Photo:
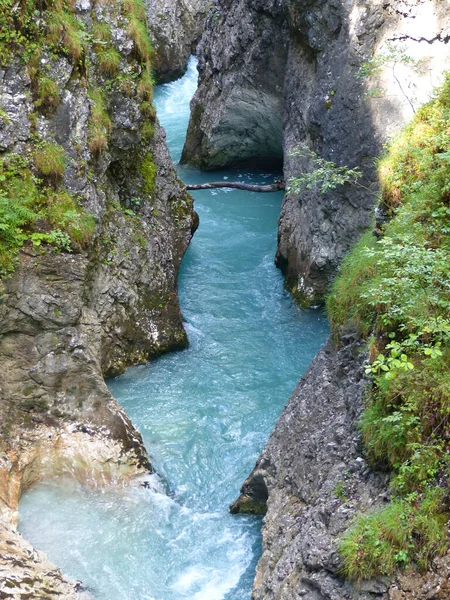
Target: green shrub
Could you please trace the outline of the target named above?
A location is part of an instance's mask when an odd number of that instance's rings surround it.
[[[350,579],[358,581],[370,579],[374,577],[393,574],[396,569],[405,567],[414,562],[421,569],[428,569],[433,558],[445,554],[448,545],[445,525],[449,515],[443,509],[444,490],[437,488],[428,490],[420,497],[412,495],[406,499],[393,500],[386,508],[358,517],[340,543],[339,551],[344,560],[344,575]]]
[[[90,241],[95,231],[95,222],[93,218],[90,214],[84,212],[74,199],[66,190],[60,191],[48,194],[46,199],[47,205],[45,215],[52,227],[63,231],[69,236],[71,243],[78,247],[83,247]]]
[[[0,159],[0,278],[13,273],[20,248],[28,242],[36,246],[47,244],[61,251],[79,250],[89,242],[95,232],[95,222],[92,216],[84,210],[68,192],[59,185],[57,190],[47,185],[33,174],[29,160],[16,154],[10,154]]]
[[[14,269],[15,259],[20,248],[28,238],[24,231],[35,223],[38,218],[37,205],[39,201],[39,192],[34,178],[31,172],[17,155],[12,155],[9,163],[3,158],[0,163],[0,277],[4,277]],[[16,171],[16,167],[21,169],[20,174]]]
[[[347,576],[358,579],[391,572],[396,568],[413,561],[426,569],[432,552],[441,553],[448,545],[442,524],[446,517],[441,503],[430,500],[437,497],[443,500],[439,484],[448,476],[450,460],[449,446],[450,432],[450,215],[450,77],[446,81],[433,100],[419,110],[411,124],[399,135],[379,164],[382,204],[390,218],[378,240],[366,233],[343,263],[340,275],[333,285],[327,305],[336,340],[343,329],[356,327],[365,338],[372,334],[369,347],[370,361],[365,372],[373,378],[371,392],[361,423],[366,452],[373,465],[392,470],[392,489],[397,498],[385,511],[363,517],[344,539],[341,549]],[[402,537],[402,529],[390,531],[391,515],[400,512],[405,521],[406,538]],[[412,496],[416,499],[412,504],[405,499]]]

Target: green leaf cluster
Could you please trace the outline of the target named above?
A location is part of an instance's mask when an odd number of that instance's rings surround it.
[[[320,157],[305,144],[303,144],[299,147],[294,149],[289,153],[291,157],[299,156],[308,160],[310,168],[299,176],[289,178],[286,189],[289,194],[298,194],[303,190],[317,189],[322,194],[327,192],[347,183],[356,183],[362,176],[361,171],[357,168],[351,168],[344,166],[339,166],[332,162]]]
[[[0,159],[0,277],[5,277],[11,274],[15,267],[20,249],[26,244],[37,246],[47,244],[58,250],[67,252],[80,248],[91,238],[95,231],[95,221],[60,184],[55,186],[38,177],[34,168],[32,160],[16,154],[10,154]]]

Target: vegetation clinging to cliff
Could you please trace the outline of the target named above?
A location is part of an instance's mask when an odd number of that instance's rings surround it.
[[[102,153],[107,150],[112,126],[109,92],[115,91],[135,98],[140,107],[142,148],[137,156],[149,170],[147,145],[154,133],[155,112],[152,104],[151,45],[146,26],[145,8],[141,0],[122,0],[115,5],[93,3],[90,15],[77,14],[75,4],[69,0],[41,1],[29,0],[16,4],[10,0],[0,0],[0,66],[25,65],[30,80],[34,110],[29,116],[32,131],[36,129],[41,115],[51,120],[53,114],[58,108],[62,96],[61,81],[56,74],[55,61],[63,55],[70,64],[64,65],[88,92],[90,111],[86,142],[94,165]],[[82,206],[83,198],[69,194],[63,182],[70,157],[61,146],[55,144],[51,135],[45,133],[45,139],[33,132],[19,154],[5,153],[0,163],[0,278],[13,271],[21,246],[31,243],[35,245],[48,244],[62,251],[77,250],[91,238],[95,230],[95,221]],[[135,44],[131,59],[113,46],[112,23],[127,32]],[[81,157],[83,139],[72,141],[77,147],[80,168],[85,169],[85,162]],[[0,106],[0,118],[8,123],[8,115]]]
[[[384,511],[359,517],[341,543],[345,574],[356,580],[394,572],[395,568],[413,563],[426,568],[433,557],[444,552],[448,545],[445,526],[447,493],[445,489],[450,467],[450,372],[450,188],[450,76],[433,100],[419,110],[413,121],[393,143],[385,157],[380,162],[381,204],[390,217],[378,240],[368,233],[363,237],[347,258],[328,298],[328,310],[333,329],[337,335],[344,329],[355,326],[369,340],[370,362],[366,370],[373,380],[370,398],[361,422],[366,451],[373,464],[393,471],[392,488],[395,499]]]

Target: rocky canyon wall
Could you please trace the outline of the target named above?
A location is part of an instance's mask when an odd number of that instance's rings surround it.
[[[305,144],[320,157],[342,166],[359,167],[365,175],[358,186],[347,185],[321,195],[314,189],[286,196],[280,218],[277,264],[285,273],[287,287],[305,306],[321,302],[330,280],[346,251],[373,221],[373,207],[377,190],[374,161],[391,135],[410,119],[420,104],[427,100],[449,65],[449,4],[445,1],[397,1],[285,0],[217,0],[208,14],[206,30],[200,45],[200,85],[192,104],[192,114],[183,160],[210,169],[238,165],[256,165],[276,169],[283,161],[286,181],[312,168],[310,157],[292,156],[292,151]]]
[[[2,256],[3,277],[0,300],[0,555],[0,596],[7,598],[44,597],[81,597],[80,586],[69,582],[15,532],[20,494],[40,478],[67,473],[83,482],[125,483],[152,470],[140,435],[107,389],[103,378],[187,344],[177,298],[177,277],[180,261],[198,222],[191,199],[177,177],[152,105],[151,49],[140,4],[132,2],[102,3],[80,0],[71,8],[43,3],[12,7],[2,15],[1,30],[15,32],[1,45],[0,96],[1,224],[7,223],[19,198],[28,224],[12,230],[12,238],[1,237],[2,250],[16,243],[20,251],[9,260]]]
[[[209,6],[208,0],[147,0],[147,13],[149,26],[154,48],[154,70],[158,83],[170,81],[179,77],[184,73],[189,56],[194,53],[203,32],[204,22]]]

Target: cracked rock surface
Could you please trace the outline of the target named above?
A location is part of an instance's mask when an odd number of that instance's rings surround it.
[[[182,76],[185,71],[188,59],[191,54],[195,54],[196,47],[202,35],[205,17],[210,3],[206,0],[147,0],[146,5],[149,25],[155,49],[154,67],[158,82],[167,82]]]
[[[371,471],[364,458],[360,435],[356,426],[362,411],[366,383],[363,366],[366,359],[365,345],[351,334],[341,339],[341,347],[337,350],[331,340],[325,344],[294,391],[254,469],[241,488],[241,495],[230,508],[232,512],[253,512],[247,508],[267,504],[267,511],[263,523],[263,554],[257,566],[252,599],[257,600],[390,600],[423,599],[444,600],[450,597],[450,555],[435,561],[432,570],[424,575],[408,571],[391,580],[384,578],[354,585],[339,576],[342,565],[337,549],[338,538],[348,527],[356,513],[383,507],[388,499],[387,488],[390,475]]]

